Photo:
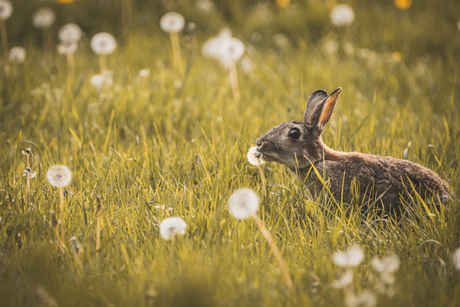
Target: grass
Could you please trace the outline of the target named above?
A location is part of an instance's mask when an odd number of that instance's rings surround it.
[[[428,28],[419,20],[425,9],[414,7],[420,15],[398,12],[399,22],[389,28],[382,49],[376,48],[381,29],[373,28],[374,38],[357,26],[342,34],[333,29],[323,36],[340,42],[339,51],[327,54],[315,31],[300,39],[292,38],[293,45],[283,50],[245,40],[251,72],[238,67],[241,99],[235,103],[223,67],[199,54],[199,44],[209,36],[201,34],[193,44],[182,36],[184,68],[188,62],[190,70],[185,77],[174,72],[167,34],[138,29],[121,39],[119,49],[108,57],[107,67],[114,71],[114,85],[99,92],[90,84],[90,77],[99,72],[98,59],[86,46],[75,55],[75,83],[68,85],[66,58],[54,52],[44,56],[32,33],[26,36],[28,56],[26,64],[15,67],[4,64],[0,85],[0,144],[1,168],[0,191],[0,301],[6,306],[48,305],[79,306],[342,306],[349,291],[373,290],[379,277],[370,264],[374,256],[398,255],[401,265],[395,276],[395,296],[377,294],[377,306],[457,306],[460,301],[460,272],[453,268],[452,252],[460,246],[460,202],[455,198],[439,210],[428,204],[434,216],[428,215],[423,203],[414,199],[400,218],[375,211],[362,215],[357,204],[335,204],[323,194],[314,198],[295,177],[280,165],[264,164],[263,171],[267,180],[267,194],[265,198],[258,168],[247,163],[246,154],[257,138],[282,121],[301,120],[308,95],[320,87],[330,92],[341,85],[343,92],[322,138],[325,143],[337,150],[363,152],[402,158],[407,148],[407,159],[432,169],[450,184],[453,191],[460,191],[460,119],[457,54],[460,34],[456,28],[448,28],[452,37],[443,48],[436,44],[438,37],[435,30],[425,32],[426,41],[415,40],[417,27]],[[225,204],[234,190],[243,187],[253,188],[262,200],[259,215],[277,244],[293,282],[293,292],[289,293],[269,247],[253,221],[239,221],[231,217]],[[66,244],[70,251],[63,255],[59,248],[50,210],[59,214],[59,191],[49,185],[45,175],[48,167],[55,164],[66,164],[73,172],[72,182],[65,190],[65,222]],[[364,261],[354,269],[354,280],[350,289],[334,289],[333,282],[346,270],[333,264],[331,255],[354,244],[360,245],[365,254]],[[159,222],[169,216],[181,216],[188,224],[186,235],[175,239],[174,245],[159,236]],[[30,202],[25,202],[27,182],[22,174],[27,165],[22,152],[26,147],[32,150],[31,167],[38,177],[31,179]],[[243,26],[235,16],[234,35],[254,30],[254,21]],[[451,15],[427,0],[426,5],[435,17]],[[399,31],[408,38],[400,50],[393,43]],[[101,224],[101,247],[96,251],[96,226],[99,215]],[[78,253],[72,252],[70,240],[74,235],[83,249]],[[373,9],[356,7],[357,19]],[[346,42],[351,44],[355,52],[347,55],[342,48]],[[151,69],[150,77],[139,78],[139,69]],[[241,3],[236,0],[228,12],[234,14]],[[285,12],[275,14],[275,21],[282,23]],[[384,7],[383,17],[392,15],[392,8]],[[447,18],[438,24],[441,29],[448,29]],[[102,201],[103,211],[96,210],[98,196]],[[293,37],[300,21],[294,18]],[[431,52],[426,40],[439,48]],[[361,25],[372,21],[363,17]]]

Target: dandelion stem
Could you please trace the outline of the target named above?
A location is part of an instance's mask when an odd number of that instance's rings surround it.
[[[74,68],[74,56],[72,52],[68,52],[67,55],[67,59],[69,71],[68,78],[68,82],[69,90],[71,87],[72,82],[73,84]]]
[[[64,248],[65,246],[65,241],[64,225],[65,221],[64,202],[64,198],[63,187],[61,187],[59,188],[60,192],[60,202],[61,220],[61,244]]]
[[[100,55],[100,65],[101,73],[105,70],[107,69],[107,56],[105,55]]]
[[[282,258],[280,253],[269,232],[267,228],[265,227],[263,223],[257,215],[255,212],[252,216],[258,227],[267,241],[270,247],[277,262],[284,279],[289,291],[291,291],[293,283],[286,269]]]
[[[240,97],[240,95],[238,87],[238,83],[236,67],[236,62],[232,60],[229,66],[229,76],[233,94],[233,97],[235,101],[239,101]]]
[[[26,202],[27,204],[29,200],[30,186],[30,174],[28,171],[26,175],[27,181],[26,198]],[[29,154],[26,154],[27,164],[27,168],[30,169],[30,167]]]
[[[1,36],[4,53],[4,57],[6,61],[7,60],[9,56],[9,50],[8,41],[7,37],[6,24],[5,20],[1,20],[0,23]]]
[[[96,250],[97,252],[100,248],[100,216],[98,212],[97,219],[97,224],[96,228],[97,226],[96,233]]]
[[[171,40],[173,54],[174,60],[175,69],[178,71],[182,72],[182,68],[181,55],[179,40],[178,35],[176,32],[170,32],[170,36]]]
[[[257,166],[259,170],[263,186],[264,195],[265,197],[267,196],[266,189],[266,180],[264,174],[260,165],[257,165]]]

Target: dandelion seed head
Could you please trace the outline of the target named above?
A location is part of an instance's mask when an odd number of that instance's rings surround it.
[[[183,28],[185,24],[185,20],[183,16],[180,14],[176,12],[168,12],[170,13],[166,13],[161,19],[160,22],[160,26],[163,31],[170,33],[175,33],[180,32]]]
[[[59,32],[58,33],[59,38],[62,43],[71,44],[69,43],[78,42],[81,38],[82,32],[79,26],[73,23],[69,23],[60,28]]]
[[[396,271],[399,267],[400,263],[399,259],[396,255],[392,255],[381,259],[377,258],[374,258],[371,263],[374,269],[379,272],[384,272],[391,273]]]
[[[208,0],[199,0],[195,2],[195,4],[196,8],[201,12],[207,14],[211,13],[214,9],[214,4],[212,1]]]
[[[356,266],[360,264],[364,257],[364,254],[362,250],[359,246],[355,245],[343,252],[339,252],[333,255],[332,259],[335,264],[339,266],[346,267],[352,267]]]
[[[91,40],[91,47],[94,52],[99,55],[107,55],[113,53],[116,48],[117,44],[115,38],[110,34],[106,32],[102,32],[93,36]]]
[[[225,28],[220,31],[218,35],[214,37],[212,37],[205,42],[202,47],[202,54],[206,57],[208,57],[220,60],[221,56],[221,51],[220,46],[225,39],[230,38],[231,38],[232,34],[231,30]]]
[[[74,53],[77,49],[78,45],[77,42],[71,42],[69,43],[63,43],[58,45],[57,48],[58,53],[59,53],[64,55]]]
[[[345,298],[345,305],[348,307],[372,307],[376,306],[377,300],[373,292],[369,290],[363,290],[358,294],[356,295],[352,294],[348,294]]]
[[[223,40],[220,45],[220,57],[221,61],[225,64],[228,64],[233,62],[237,62],[245,52],[245,47],[243,43],[239,40],[236,38],[230,37]]]
[[[251,147],[248,151],[247,156],[248,162],[253,165],[257,166],[262,164],[266,162],[260,157],[260,153],[257,151],[257,147]]]
[[[142,69],[141,71],[140,69],[139,76],[142,77],[146,77],[150,76],[151,73],[150,69]]]
[[[56,17],[55,12],[51,9],[47,7],[44,7],[39,9],[33,14],[32,19],[32,20],[34,27],[39,28],[49,28],[54,22]]]
[[[170,217],[172,218],[167,218],[163,220],[160,224],[160,234],[163,239],[168,240],[172,239],[175,235],[184,235],[187,225],[185,221],[182,218],[178,217]]]
[[[458,248],[454,251],[453,256],[453,261],[454,267],[455,269],[460,271],[460,248]]]
[[[109,70],[105,70],[100,74],[95,75],[91,78],[90,83],[95,86],[98,91],[101,91],[104,86],[110,87],[113,86],[113,71]]]
[[[47,178],[51,185],[55,187],[63,187],[69,184],[70,183],[72,174],[70,170],[67,166],[61,165],[52,165],[47,172]]]
[[[330,16],[331,21],[335,26],[339,27],[348,26],[352,24],[355,18],[355,15],[353,10],[349,5],[343,4],[339,4],[335,6],[331,9]]]
[[[25,62],[26,58],[26,50],[22,47],[12,47],[9,53],[9,61],[12,63],[21,64]]]
[[[255,192],[252,189],[244,188],[235,191],[230,197],[228,201],[228,207],[230,212],[232,216],[238,219],[246,219],[256,213],[259,207],[259,198]]]
[[[2,0],[0,0],[0,20],[4,20],[8,19],[11,15],[13,11],[13,7],[10,1]]]
[[[349,269],[344,273],[342,274],[340,278],[333,282],[333,287],[336,288],[342,288],[347,286],[352,283],[353,279],[353,271],[350,269]]]

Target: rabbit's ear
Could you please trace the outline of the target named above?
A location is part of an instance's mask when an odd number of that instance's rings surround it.
[[[313,113],[316,107],[322,100],[328,96],[326,91],[321,89],[317,90],[311,94],[308,100],[303,120],[304,123],[309,123],[310,121],[311,116]]]
[[[307,121],[304,120],[305,123],[314,129],[318,129],[319,135],[322,131],[322,130],[327,123],[330,119],[333,110],[339,96],[342,90],[340,87],[337,89],[328,96],[324,98],[316,104],[314,109],[309,116]],[[307,108],[306,114],[308,110],[308,103]]]

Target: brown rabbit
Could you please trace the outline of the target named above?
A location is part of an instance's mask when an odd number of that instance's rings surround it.
[[[275,162],[287,165],[291,171],[296,172],[308,187],[316,193],[321,190],[323,186],[311,164],[329,184],[329,188],[335,199],[349,204],[357,191],[364,208],[376,201],[377,207],[382,207],[386,210],[395,209],[401,209],[401,197],[405,199],[412,197],[416,198],[414,190],[424,199],[431,199],[434,195],[443,205],[447,202],[449,195],[449,185],[434,172],[420,165],[409,161],[356,152],[339,152],[327,147],[321,140],[323,129],[329,120],[342,88],[338,88],[328,96],[325,90],[318,90],[312,93],[308,100],[303,122],[292,121],[279,124],[257,140],[257,147],[254,156],[266,162]]]

